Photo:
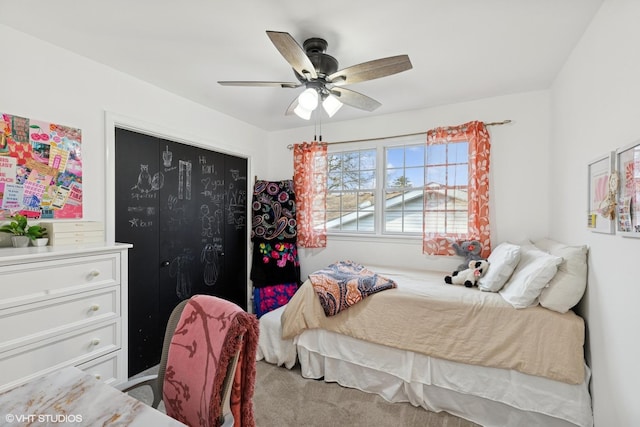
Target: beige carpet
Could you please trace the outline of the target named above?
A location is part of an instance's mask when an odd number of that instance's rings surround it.
[[[291,370],[262,362],[257,362],[257,373],[254,406],[257,427],[296,426],[315,427],[313,426],[388,427],[472,427],[478,425],[446,413],[433,413],[406,403],[390,403],[377,395],[343,387],[335,383],[326,383],[320,380],[305,379],[300,374],[299,367],[295,367]]]
[[[326,383],[322,381],[302,378],[298,365],[291,370],[261,361],[257,363],[256,385],[253,402],[257,427],[324,427],[329,426],[372,427],[473,427],[478,425],[444,412],[434,413],[406,403],[390,403],[377,395],[343,387],[335,383]],[[149,404],[152,399],[150,389],[146,387],[129,393],[133,396]],[[158,367],[150,369],[138,375],[155,373]],[[164,410],[162,402],[159,409]]]

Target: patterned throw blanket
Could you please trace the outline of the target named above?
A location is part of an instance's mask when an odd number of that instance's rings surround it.
[[[255,359],[259,334],[258,319],[230,301],[207,295],[196,295],[189,300],[183,311],[171,341],[163,387],[163,401],[168,415],[190,426],[220,426],[221,405],[216,403],[222,401],[223,384],[229,364],[236,353],[240,350],[240,355],[231,393],[231,409],[236,427],[255,427],[252,398],[253,398],[256,370]]]
[[[309,275],[310,281],[320,301],[326,316],[332,316],[354,305],[368,296],[381,291],[398,287],[394,281],[381,276],[367,269],[362,265],[349,261],[342,261],[330,265]]]
[[[296,242],[297,238],[296,208],[295,193],[292,180],[274,181],[260,180],[255,182],[252,203],[252,218],[251,241],[260,241]]]

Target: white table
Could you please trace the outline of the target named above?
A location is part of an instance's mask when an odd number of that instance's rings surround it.
[[[165,426],[184,426],[184,424],[98,380],[75,367],[68,367],[32,381],[0,394],[0,425],[7,426],[96,426],[130,426],[134,427]]]

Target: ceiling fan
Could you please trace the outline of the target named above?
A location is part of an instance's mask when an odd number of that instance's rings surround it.
[[[370,61],[338,70],[338,61],[333,57],[325,53],[328,43],[322,38],[309,38],[300,46],[290,34],[285,32],[266,31],[267,35],[281,54],[292,67],[298,82],[242,81],[218,81],[219,84],[227,86],[248,86],[294,88],[305,87],[304,91],[292,101],[286,111],[285,115],[295,114],[304,119],[308,120],[320,101],[330,118],[345,104],[363,110],[372,111],[379,107],[381,103],[365,95],[343,87],[347,85],[392,75],[413,68],[408,55],[393,56]]]

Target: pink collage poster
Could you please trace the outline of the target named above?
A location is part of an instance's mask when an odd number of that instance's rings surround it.
[[[49,219],[82,218],[82,174],[81,133],[80,129],[8,114],[0,113],[0,221],[18,213],[31,218]]]

